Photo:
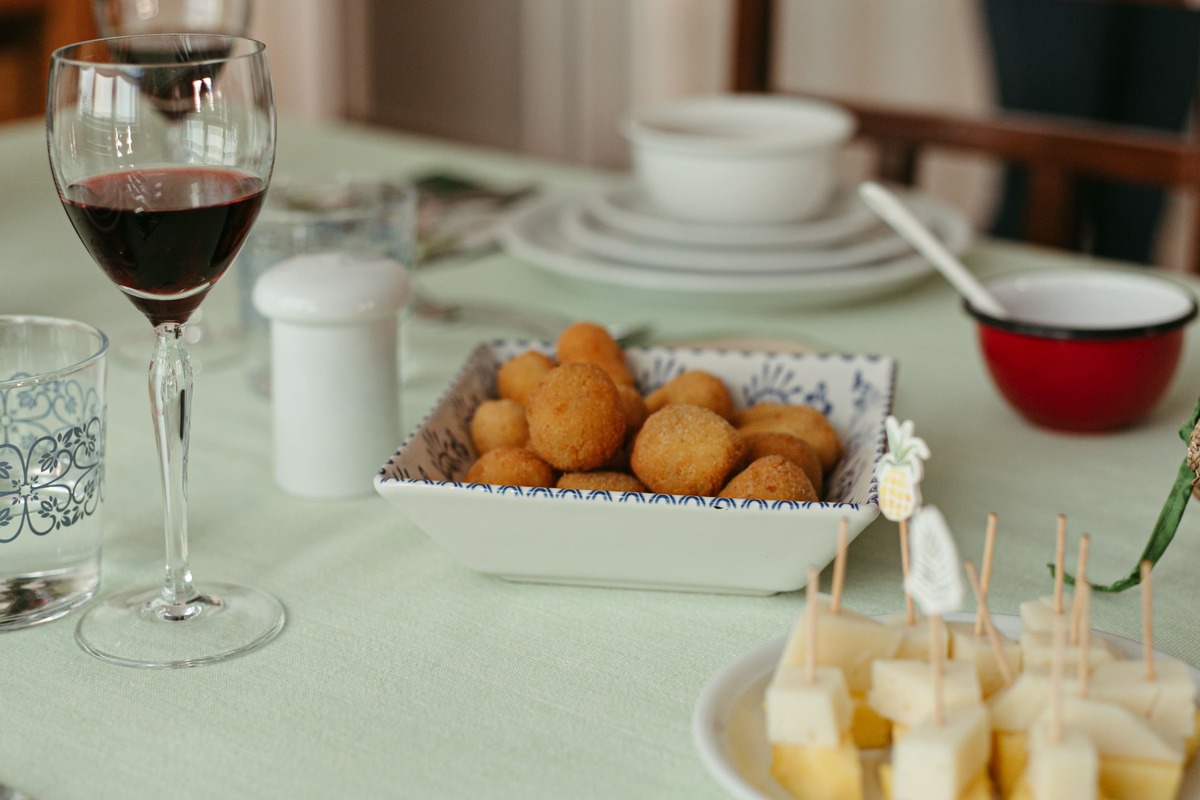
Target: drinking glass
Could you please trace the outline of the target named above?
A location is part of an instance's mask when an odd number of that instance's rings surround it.
[[[161,33],[193,33],[193,41],[206,34],[245,36],[249,31],[252,0],[93,0],[92,5],[94,19],[101,36],[106,37]],[[245,331],[234,322],[216,321],[210,316],[203,316],[205,310],[197,309],[190,321],[186,334],[194,364],[215,367],[234,363],[241,360],[245,353]],[[114,344],[113,352],[124,363],[142,363],[152,340],[147,336],[120,337]]]
[[[284,625],[284,610],[275,598],[257,589],[226,583],[194,585],[189,563],[185,491],[193,379],[184,337],[186,322],[237,254],[262,204],[274,163],[276,124],[268,62],[263,44],[239,37],[162,34],[101,39],[63,47],[52,54],[47,109],[47,138],[52,174],[66,213],[92,258],[153,325],[156,337],[149,373],[152,414],[164,496],[166,567],[163,586],[119,594],[93,606],[79,621],[75,637],[87,652],[112,662],[141,667],[185,667],[215,662],[253,649],[273,638]]]
[[[56,619],[90,599],[99,585],[103,511],[106,407],[105,403],[107,336],[82,322],[36,316],[0,316],[0,631]]]

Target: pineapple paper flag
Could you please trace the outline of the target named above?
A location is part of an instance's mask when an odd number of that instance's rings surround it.
[[[948,612],[959,610],[963,604],[965,591],[957,552],[952,535],[942,514],[934,505],[919,509],[911,521],[911,545],[912,561],[911,570],[904,582],[904,588],[927,616],[941,616]]]
[[[881,459],[876,471],[879,487],[879,498],[880,510],[887,519],[898,522],[909,519],[921,505],[920,482],[923,476],[923,461],[931,456],[929,448],[922,439],[914,435],[914,423],[910,420],[901,424],[895,417],[888,415],[885,424],[888,451]]]

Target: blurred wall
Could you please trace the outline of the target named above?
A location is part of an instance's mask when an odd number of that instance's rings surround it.
[[[281,116],[313,120],[338,118],[345,115],[347,106],[348,68],[356,66],[353,54],[347,46],[347,33],[350,22],[361,16],[360,0],[256,0],[251,17],[251,35],[267,44],[277,105]]]

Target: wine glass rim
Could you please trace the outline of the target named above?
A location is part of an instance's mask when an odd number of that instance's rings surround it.
[[[102,66],[106,68],[131,68],[144,69],[158,67],[178,67],[181,62],[168,60],[156,61],[131,62],[91,57],[80,57],[78,53],[86,50],[101,53],[109,52],[107,48],[99,48],[100,44],[109,45],[123,41],[141,40],[145,41],[160,40],[175,40],[193,37],[209,40],[225,40],[249,43],[250,47],[243,52],[222,56],[207,57],[185,62],[191,65],[198,65],[210,63],[226,63],[246,58],[253,58],[265,52],[266,44],[251,37],[218,33],[196,32],[151,33],[101,37],[65,45],[55,50],[50,57],[53,62],[81,66]]]

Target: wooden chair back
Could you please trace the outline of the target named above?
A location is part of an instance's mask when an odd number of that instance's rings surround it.
[[[1023,238],[1031,243],[1062,248],[1069,247],[1072,238],[1075,201],[1073,190],[1075,179],[1083,175],[1151,184],[1187,191],[1193,199],[1187,224],[1187,269],[1200,274],[1200,142],[1195,135],[1178,136],[1139,129],[1046,116],[998,111],[985,116],[896,107],[828,96],[824,97],[854,112],[858,122],[857,136],[879,146],[877,169],[880,178],[910,186],[916,183],[921,157],[936,148],[977,153],[1026,167],[1030,175]],[[776,11],[774,0],[734,0],[731,90],[741,92],[787,92],[775,83],[771,71]]]
[[[44,115],[50,56],[54,50],[63,45],[96,37],[90,0],[0,0],[0,122]]]

